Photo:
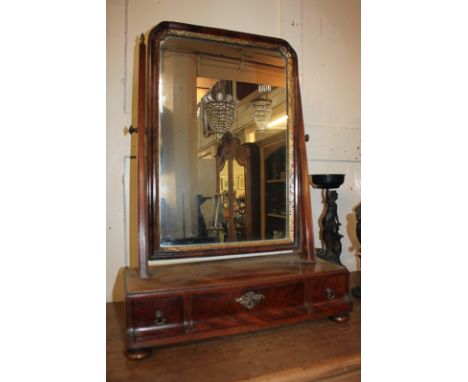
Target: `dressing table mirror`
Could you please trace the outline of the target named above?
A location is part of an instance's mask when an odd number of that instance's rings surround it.
[[[128,357],[134,359],[146,358],[151,347],[243,332],[330,316],[338,322],[346,321],[351,306],[348,290],[349,274],[345,268],[315,258],[313,238],[309,183],[298,77],[297,55],[286,41],[275,38],[172,22],[162,22],[150,31],[146,44],[143,34],[139,45],[138,110],[138,126],[131,131],[138,133],[138,209],[139,269],[126,268],[125,275]],[[191,259],[177,264],[159,265],[157,260]],[[214,255],[217,260],[205,261]]]

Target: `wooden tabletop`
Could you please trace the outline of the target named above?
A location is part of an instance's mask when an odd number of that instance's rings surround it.
[[[128,361],[125,356],[125,320],[123,303],[107,303],[107,381],[158,382],[174,381],[181,382],[215,381],[220,382],[244,381],[257,382],[281,382],[324,381],[333,382],[344,381],[349,382],[360,381],[360,331],[361,317],[360,301],[353,298],[354,310],[348,323],[338,324],[326,319],[252,333],[238,335],[155,349],[149,358],[141,361]],[[360,283],[360,272],[351,272],[351,287]]]

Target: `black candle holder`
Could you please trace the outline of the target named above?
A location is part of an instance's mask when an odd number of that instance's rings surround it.
[[[311,175],[311,182],[314,187],[325,190],[325,198],[326,208],[325,213],[322,219],[322,236],[324,248],[316,248],[315,251],[316,256],[328,261],[341,265],[340,257],[342,249],[341,239],[344,236],[339,233],[340,224],[337,212],[337,203],[338,195],[337,191],[329,191],[332,189],[337,189],[343,184],[345,176],[344,174],[317,174],[315,175]]]

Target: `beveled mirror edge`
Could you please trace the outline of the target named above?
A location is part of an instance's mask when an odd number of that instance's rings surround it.
[[[307,227],[308,233],[300,235],[298,222],[302,221],[301,227],[303,232],[304,226],[304,212],[302,208],[302,197],[309,193],[308,187],[305,191],[300,179],[301,173],[299,167],[304,165],[305,149],[305,140],[302,150],[300,142],[305,139],[300,135],[304,130],[302,123],[302,113],[298,86],[297,55],[287,41],[277,38],[173,22],[162,22],[150,31],[148,41],[148,56],[147,106],[149,113],[147,117],[148,134],[147,154],[147,165],[148,173],[146,190],[148,199],[148,223],[147,260],[170,259],[258,253],[291,250],[312,262],[315,260],[313,252],[313,235],[311,244],[305,245],[306,240],[310,240],[311,226]],[[159,237],[158,185],[158,162],[159,158],[157,136],[154,132],[158,130],[158,94],[157,81],[151,81],[152,77],[159,74],[159,66],[150,64],[159,61],[158,47],[162,40],[169,35],[192,38],[202,38],[206,40],[232,43],[261,48],[278,50],[286,58],[287,78],[287,104],[288,114],[295,117],[288,119],[288,146],[289,182],[288,202],[295,207],[289,209],[289,230],[288,238],[284,240],[252,241],[229,243],[218,245],[202,246],[194,245],[186,247],[160,247]],[[301,235],[303,240],[301,247],[300,239]],[[298,216],[301,211],[302,219]],[[307,175],[307,166],[304,171]]]

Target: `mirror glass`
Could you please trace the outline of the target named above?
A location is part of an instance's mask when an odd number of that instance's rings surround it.
[[[159,89],[159,187],[160,247],[252,241],[288,239],[289,215],[288,190],[295,185],[288,171],[290,159],[287,154],[289,142],[286,61],[280,52],[240,45],[170,36],[161,41]]]

